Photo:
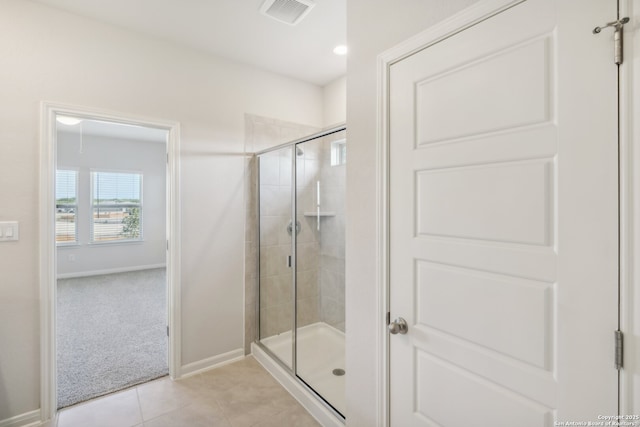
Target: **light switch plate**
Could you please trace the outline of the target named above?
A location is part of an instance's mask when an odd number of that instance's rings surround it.
[[[19,223],[16,221],[0,221],[0,242],[15,241],[19,240]]]

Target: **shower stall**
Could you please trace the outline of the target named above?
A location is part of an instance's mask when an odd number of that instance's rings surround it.
[[[276,362],[289,375],[291,379],[316,397],[328,411],[344,419],[345,413],[345,239],[345,189],[346,127],[338,127],[258,153],[257,216],[259,231],[258,331],[256,344],[258,350]]]

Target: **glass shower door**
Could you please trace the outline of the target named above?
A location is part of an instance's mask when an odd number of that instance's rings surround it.
[[[260,232],[259,259],[259,338],[261,343],[286,366],[293,370],[293,339],[294,316],[293,299],[294,291],[291,261],[293,240],[292,235],[292,184],[293,146],[276,150],[259,156],[259,228]]]
[[[344,416],[345,412],[345,247],[344,231],[345,219],[345,191],[346,131],[342,131],[299,144],[296,149],[296,219],[301,225],[296,241],[296,334],[295,338],[296,356],[296,375],[338,412]]]

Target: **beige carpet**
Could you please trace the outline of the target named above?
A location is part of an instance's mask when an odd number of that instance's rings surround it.
[[[132,272],[70,279],[60,279],[57,283],[57,350],[58,408],[64,407],[163,376],[168,373],[167,354],[166,271],[162,268]]]

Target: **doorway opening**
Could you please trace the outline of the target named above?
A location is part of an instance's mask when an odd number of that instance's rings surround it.
[[[166,276],[166,130],[58,115],[56,119],[56,174],[55,181],[57,333],[57,405],[58,409],[168,374],[167,347]]]
[[[43,153],[41,228],[42,241],[43,397],[43,419],[51,418],[59,409],[167,375],[177,376],[179,336],[169,331],[178,331],[179,262],[178,231],[178,124],[138,120],[44,104],[43,109]]]

